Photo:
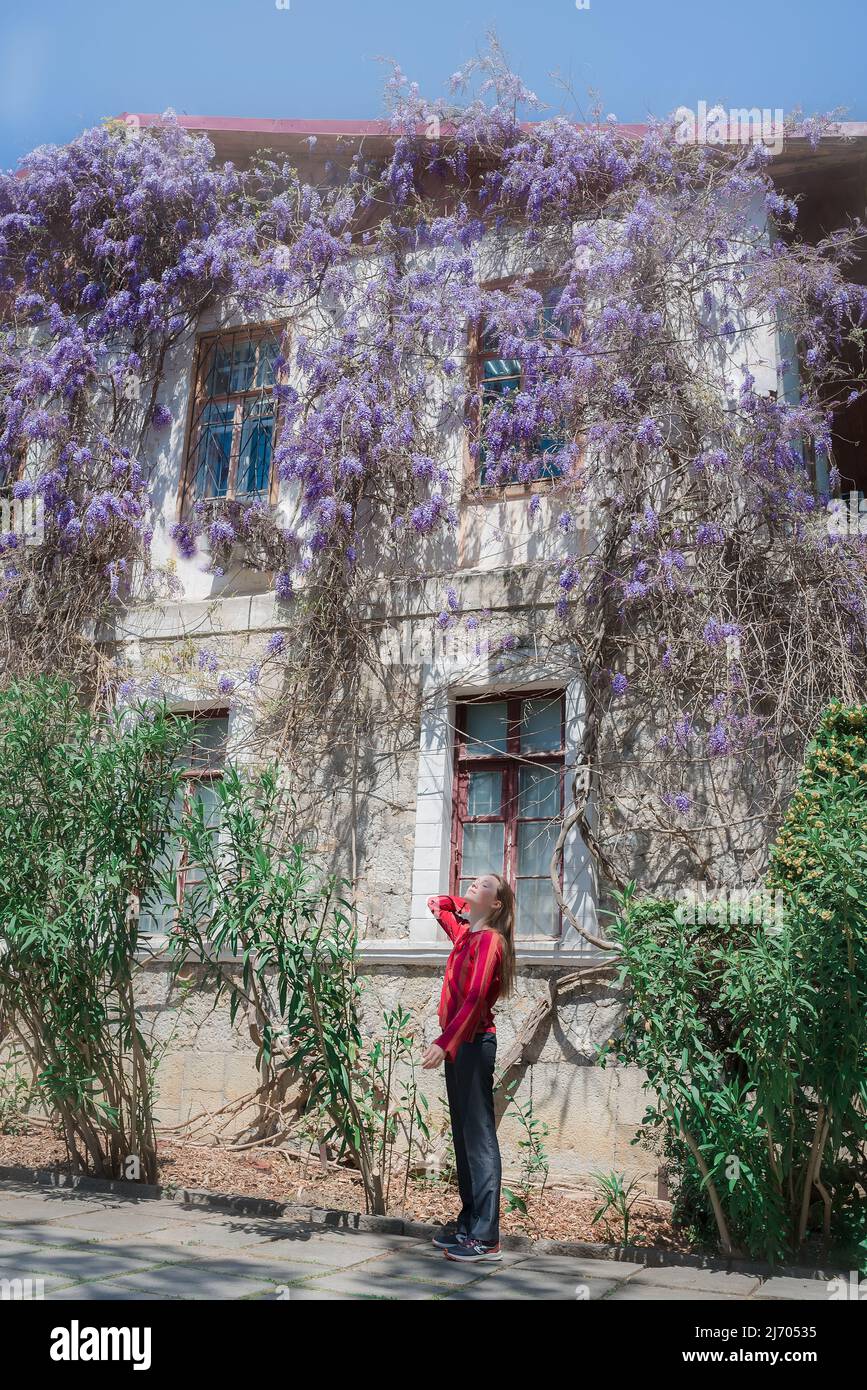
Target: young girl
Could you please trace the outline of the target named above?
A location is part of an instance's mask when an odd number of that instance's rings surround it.
[[[492,1006],[498,998],[512,992],[515,973],[514,934],[514,892],[501,876],[487,873],[472,881],[465,898],[442,896],[429,898],[427,905],[454,944],[447,963],[439,1010],[441,1033],[424,1054],[421,1065],[428,1069],[444,1064],[462,1209],[456,1222],[446,1224],[433,1240],[449,1259],[469,1261],[500,1260],[499,1227],[501,1164],[494,1116],[493,1079],[497,1045]]]

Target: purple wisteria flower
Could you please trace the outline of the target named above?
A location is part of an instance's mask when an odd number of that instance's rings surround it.
[[[726,756],[732,751],[732,746],[727,729],[723,723],[717,723],[710,731],[707,738],[707,747],[711,756]]]
[[[231,523],[224,517],[217,517],[209,527],[209,538],[212,546],[216,548],[222,545],[232,545],[236,539],[236,532]]]
[[[174,525],[171,529],[170,534],[183,558],[188,559],[194,558],[197,552],[197,545],[195,533],[190,523],[186,522],[181,522]]]

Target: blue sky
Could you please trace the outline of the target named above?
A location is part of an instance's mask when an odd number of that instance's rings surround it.
[[[344,118],[381,115],[382,68],[376,57],[394,56],[426,92],[439,93],[456,66],[483,46],[487,29],[495,28],[514,66],[543,99],[561,100],[549,74],[558,69],[583,103],[590,87],[621,121],[636,121],[700,102],[814,111],[846,105],[850,119],[867,119],[867,81],[864,76],[867,24],[866,0],[652,0],[590,0],[590,9],[578,9],[574,0],[447,0],[422,5],[416,0],[289,0],[290,9],[278,9],[276,0],[44,0],[25,4],[2,0],[0,19],[0,167],[12,167],[21,155],[40,143],[67,141],[83,128],[120,111],[162,111],[169,107],[188,114]]]

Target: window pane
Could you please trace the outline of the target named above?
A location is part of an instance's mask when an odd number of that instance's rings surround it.
[[[522,752],[547,751],[561,748],[561,701],[559,697],[555,699],[529,700],[524,701],[522,706],[520,728],[520,747]]]
[[[531,875],[549,876],[551,859],[558,831],[558,826],[540,822],[528,822],[518,824],[518,876]]]
[[[181,753],[179,761],[183,766],[191,768],[208,769],[218,768],[224,764],[228,732],[228,718],[225,714],[212,717],[205,717],[190,721],[191,733],[189,745]]]
[[[212,843],[219,836],[220,822],[220,804],[214,784],[209,782],[194,782],[189,784],[189,798],[201,805],[205,823],[209,831]],[[201,881],[204,877],[202,869],[198,864],[190,863],[185,870],[185,889]]]
[[[271,456],[273,432],[273,403],[269,400],[248,400],[242,426],[236,492],[240,495],[259,494],[267,490],[270,478]]]
[[[174,924],[177,908],[176,897],[161,894],[149,901],[148,906],[142,908],[139,918],[139,932],[143,935],[163,934],[168,933]]]
[[[507,744],[507,705],[505,701],[474,704],[467,704],[466,709],[467,750],[472,756],[506,752]]]
[[[255,387],[260,388],[270,388],[275,382],[275,359],[279,355],[280,345],[276,336],[269,335],[259,341],[258,348],[258,356],[255,380]]]
[[[502,801],[502,773],[498,771],[470,772],[468,779],[467,802],[467,817],[499,815]]]
[[[519,781],[518,814],[520,818],[537,818],[554,819],[560,815],[560,770],[522,767],[519,773]]]
[[[552,886],[549,880],[537,879],[518,880],[516,892],[516,933],[522,937],[543,936],[555,936],[558,930],[558,914]]]
[[[514,390],[521,384],[521,368],[520,361],[516,359],[486,358],[483,363],[483,394],[486,399],[501,397]]]
[[[145,935],[168,932],[174,924],[177,911],[177,900],[175,892],[166,892],[161,889],[156,889],[142,902],[139,920],[139,931]],[[182,850],[177,837],[172,837],[165,847],[158,867],[161,873],[171,872],[175,879],[181,864]],[[176,824],[183,814],[184,792],[183,788],[179,788],[175,795],[172,810],[172,819]]]
[[[234,407],[230,405],[211,405],[206,407],[202,414],[196,466],[196,492],[199,497],[223,497],[226,493],[228,483],[234,424]]]
[[[245,391],[251,389],[256,362],[256,343],[248,339],[235,340],[232,358],[232,368],[230,382],[230,391],[234,393]]]
[[[212,830],[218,829],[220,821],[220,804],[215,786],[212,781],[196,782],[190,783],[189,791],[190,797],[202,805],[206,826]]]
[[[462,858],[461,877],[470,879],[485,873],[501,873],[504,865],[504,825],[500,823],[466,823],[463,828]]]
[[[227,394],[229,389],[231,376],[231,354],[225,342],[216,340],[209,349],[204,368],[205,386],[205,391],[208,396],[223,395]]]

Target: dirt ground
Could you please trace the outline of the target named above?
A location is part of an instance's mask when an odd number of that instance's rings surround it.
[[[283,1149],[261,1148],[236,1151],[224,1146],[204,1145],[165,1139],[160,1141],[158,1155],[160,1185],[197,1188],[218,1193],[248,1195],[342,1210],[365,1211],[364,1194],[359,1176],[344,1168],[322,1168],[316,1156],[303,1157]],[[506,1210],[507,1203],[504,1195],[501,1230],[546,1239],[620,1243],[623,1239],[622,1224],[592,1221],[601,1201],[590,1191],[549,1184],[541,1195],[530,1195],[526,1213]],[[388,1204],[389,1214],[420,1221],[437,1222],[453,1218],[459,1207],[456,1188],[442,1181],[411,1180],[404,1196],[402,1177],[392,1183]],[[0,1164],[70,1172],[65,1145],[45,1128],[22,1134],[0,1134]],[[642,1196],[631,1209],[629,1243],[681,1250],[689,1248],[672,1226],[669,1202]]]

